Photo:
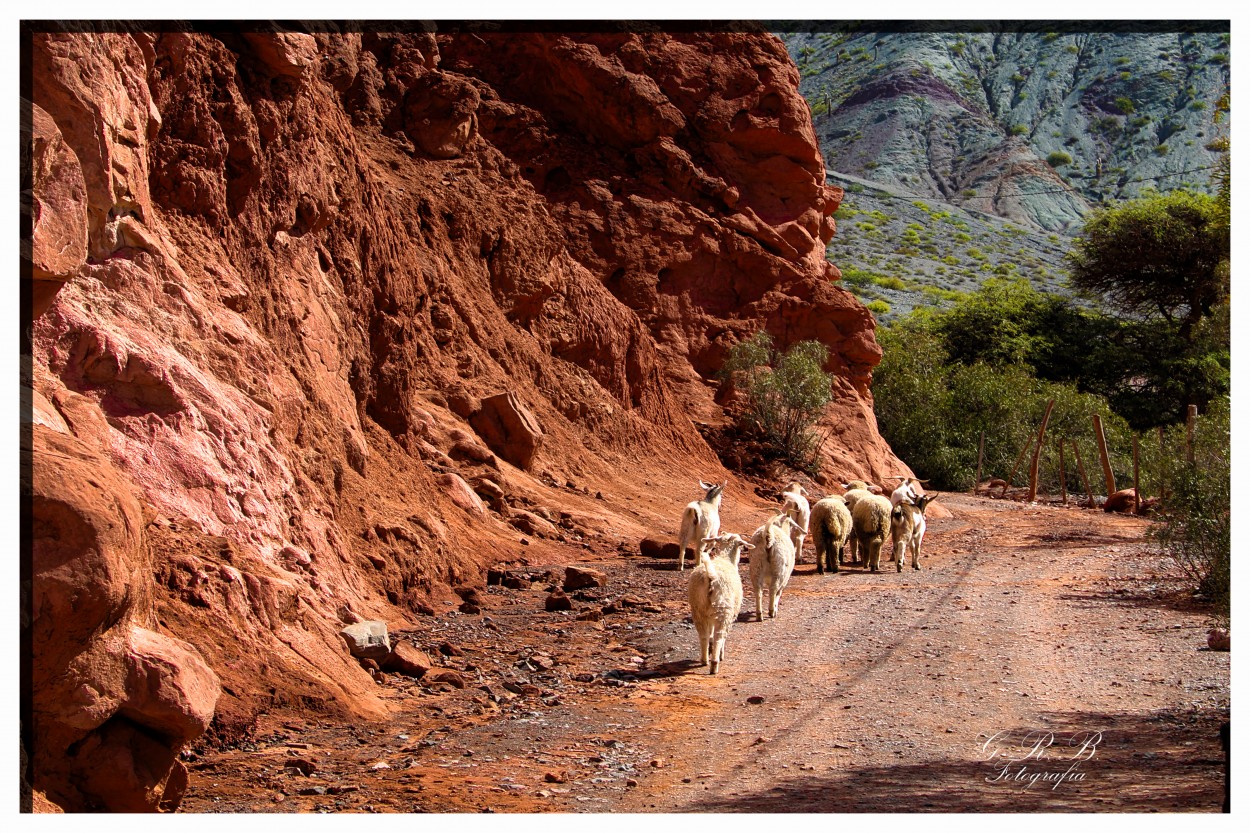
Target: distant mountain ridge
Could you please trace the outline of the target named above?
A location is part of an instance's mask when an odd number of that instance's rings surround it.
[[[842,272],[843,281],[883,323],[918,306],[940,306],[992,277],[1023,278],[1042,291],[1067,292],[1064,255],[1091,209],[1155,190],[1165,192],[1184,187],[1210,193],[1220,142],[1228,143],[1228,123],[1214,117],[1230,87],[1228,22],[1100,24],[1096,23],[894,23],[789,23],[772,25],[801,72],[800,89],[809,103],[829,182],[848,191],[835,217],[839,227],[826,255]]]
[[[1087,32],[1071,24],[1028,23],[1026,28],[984,22],[944,31],[941,23],[876,32],[872,23],[837,29],[834,24],[809,24],[780,34],[801,72],[801,90],[812,107],[815,126],[830,173],[852,175],[1043,229],[1071,233],[1097,203],[1134,197],[1150,186],[1166,192],[1181,187],[1210,190],[1210,174],[1219,154],[1207,146],[1228,136],[1227,124],[1216,124],[1213,116],[1230,83],[1228,22],[1134,24],[1118,29],[1091,23]]]

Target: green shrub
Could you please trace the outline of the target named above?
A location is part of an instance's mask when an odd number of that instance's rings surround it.
[[[1164,143],[1157,145],[1154,149],[1154,153],[1158,156],[1166,156],[1170,151],[1168,145]]]
[[[1102,413],[1109,442],[1118,453],[1130,437],[1125,421],[1111,413],[1101,397],[1080,393],[1073,384],[1040,381],[1023,364],[993,365],[980,360],[969,365],[950,360],[942,337],[920,316],[913,314],[899,323],[879,330],[878,336],[884,355],[874,374],[874,406],[881,434],[916,473],[931,480],[931,488],[963,490],[973,487],[981,432],[985,432],[985,453],[981,477],[1007,477],[1020,451],[1036,432],[1049,400],[1055,400],[1047,435],[1077,438],[1083,460],[1096,460],[1089,415],[1094,412]],[[1040,489],[1054,493],[1059,487],[1057,460],[1041,468]],[[1131,471],[1131,454],[1115,453],[1117,478]],[[954,293],[957,307],[967,296]],[[1017,472],[1016,486],[1024,482]]]
[[[1053,169],[1071,164],[1072,158],[1068,153],[1061,151],[1054,151],[1048,155],[1047,162]]]
[[[906,283],[898,277],[874,277],[872,282],[877,286],[887,289],[898,291],[903,291],[907,289]]]
[[[890,313],[890,307],[884,300],[874,300],[865,305],[867,309],[877,315],[884,315]]]
[[[1200,100],[1194,100],[1189,105],[1189,109],[1196,112],[1205,110],[1207,107],[1207,102]]]
[[[798,342],[783,354],[774,350],[768,333],[758,332],[752,338],[732,346],[720,373],[721,378],[731,380],[736,388],[746,393],[747,405],[738,418],[740,428],[757,433],[776,455],[795,467],[813,473],[819,470],[819,438],[812,429],[823,408],[832,398],[832,375],[821,370],[828,357],[828,350],[817,341]]]
[[[840,268],[843,282],[855,286],[865,286],[871,284],[876,276],[875,274],[866,270],[853,266],[848,265]]]
[[[1115,99],[1115,105],[1120,111],[1126,115],[1132,115],[1135,111],[1135,106],[1131,99],[1125,96],[1120,96]]]
[[[1192,463],[1187,459],[1185,448],[1185,427],[1179,424],[1166,433],[1158,467],[1158,492],[1162,498],[1158,522],[1151,528],[1151,537],[1212,604],[1217,624],[1227,626],[1230,618],[1231,483],[1229,403],[1224,399],[1215,403],[1197,420]]]
[[[1023,135],[1029,132],[1027,125],[1019,124],[1015,124],[1010,127],[1009,131],[1010,135],[1015,136]]]

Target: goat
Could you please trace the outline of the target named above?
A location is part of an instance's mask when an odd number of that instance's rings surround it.
[[[699,486],[706,491],[703,499],[690,502],[683,511],[680,529],[680,543],[679,571],[683,571],[687,548],[693,543],[717,536],[720,527],[719,510],[722,494],[727,482],[720,484],[709,484],[699,480]]]
[[[920,495],[916,488],[917,484],[922,486],[928,482],[927,480],[920,480],[908,477],[892,477],[888,479],[897,479],[902,481],[899,487],[894,490],[890,497],[892,506],[897,507],[900,503],[905,502],[914,504]]]
[[[805,488],[797,482],[791,482],[781,496],[783,500],[782,512],[793,520],[793,524],[790,529],[791,540],[794,546],[796,560],[801,559],[805,538],[809,530],[810,506],[805,494]]]
[[[915,571],[920,569],[919,561],[922,541],[926,530],[925,509],[936,497],[929,494],[918,497],[915,504],[901,503],[893,508],[891,516],[891,535],[894,555],[898,572],[902,571],[909,549],[912,554],[912,564]]]
[[[867,568],[873,572],[878,571],[881,551],[886,536],[890,530],[892,507],[888,498],[876,495],[870,495],[859,500],[852,511],[853,536],[857,542],[859,551],[864,558]]]
[[[773,517],[754,532],[751,542],[755,551],[749,562],[751,581],[755,591],[757,621],[762,621],[765,589],[768,593],[770,618],[776,618],[781,594],[789,580],[795,565],[796,551],[791,536],[796,525],[792,518],[783,513]]]
[[[700,665],[710,665],[709,674],[716,674],[725,654],[724,646],[728,632],[738,616],[743,598],[743,589],[738,567],[742,551],[752,549],[752,545],[736,534],[729,534],[701,539],[697,562],[688,583],[688,595],[692,618],[699,640],[701,655]]]
[[[813,538],[817,571],[823,574],[828,569],[833,572],[838,572],[843,553],[843,549],[851,533],[852,518],[846,503],[840,496],[829,496],[812,504],[808,530]]]

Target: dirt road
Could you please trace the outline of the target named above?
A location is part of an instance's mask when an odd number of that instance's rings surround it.
[[[461,653],[443,660],[470,680],[463,691],[392,677],[387,683],[400,716],[384,725],[356,726],[281,714],[247,743],[196,755],[184,811],[805,812],[1009,811],[1218,811],[1224,793],[1218,726],[1229,714],[1229,654],[1205,650],[1205,618],[1163,559],[1150,550],[1141,519],[951,495],[942,498],[955,517],[932,522],[921,570],[897,573],[891,561],[876,575],[852,568],[837,575],[815,575],[810,548],[783,596],[778,619],[755,622],[752,593],[728,641],[726,662],[716,677],[696,666],[697,651],[684,600],[685,580],[670,563],[620,556],[595,565],[609,574],[608,586],[582,600],[582,616],[542,612],[545,590],[491,590],[482,616],[455,616],[411,637],[425,648],[449,642]]]

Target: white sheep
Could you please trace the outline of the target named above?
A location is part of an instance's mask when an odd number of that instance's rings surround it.
[[[680,529],[680,543],[679,571],[683,571],[687,548],[703,539],[716,537],[720,528],[719,509],[722,494],[727,482],[720,484],[709,484],[699,480],[699,486],[706,491],[703,499],[690,502],[683,511]]]
[[[874,495],[866,481],[858,480],[854,480],[841,485],[846,491],[842,497],[849,511],[853,513],[855,505],[861,498]],[[857,539],[852,534],[849,539],[849,555],[852,562],[856,562],[859,560]]]
[[[866,565],[872,573],[878,571],[881,551],[886,536],[890,530],[892,507],[888,498],[877,495],[870,495],[857,501],[852,512],[853,537],[857,542],[859,551],[864,557]]]
[[[783,502],[782,513],[791,518],[794,522],[790,529],[791,540],[794,546],[796,560],[801,559],[805,538],[809,530],[810,506],[805,494],[805,489],[799,482],[791,482],[781,495]]]
[[[755,551],[751,556],[749,562],[751,581],[755,591],[757,621],[763,621],[764,597],[767,590],[769,616],[776,619],[782,590],[787,585],[795,565],[796,552],[791,535],[795,526],[794,519],[783,513],[773,517],[754,532],[751,542]]]
[[[926,528],[925,509],[936,497],[931,495],[918,496],[915,504],[901,503],[892,509],[891,520],[891,529],[892,543],[897,570],[902,571],[909,550],[911,551],[913,568],[919,570],[920,551]]]
[[[891,479],[896,479],[902,481],[899,487],[895,489],[890,498],[892,506],[897,507],[900,503],[904,502],[915,504],[921,493],[916,486],[922,486],[928,482],[927,480],[920,480],[908,477],[892,477]]]
[[[843,553],[843,549],[851,533],[852,520],[850,511],[841,496],[829,496],[812,504],[808,530],[813,538],[817,570],[819,574],[827,570],[838,572]]]
[[[725,654],[725,643],[728,632],[738,616],[744,596],[739,567],[741,551],[752,549],[752,545],[736,534],[731,534],[701,539],[697,562],[688,583],[688,595],[693,623],[698,635],[701,653],[701,665],[710,665],[709,674],[716,674]]]

